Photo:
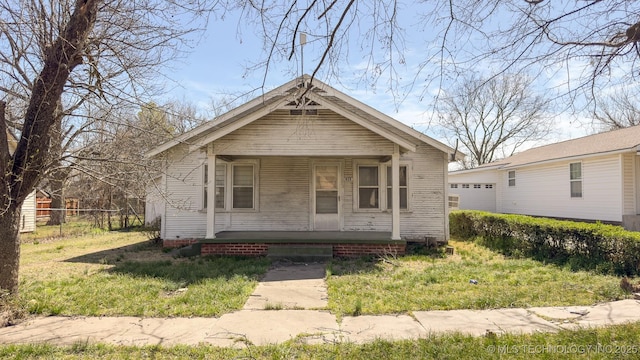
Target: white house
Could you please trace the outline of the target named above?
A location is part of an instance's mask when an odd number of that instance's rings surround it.
[[[449,172],[449,191],[460,195],[459,209],[478,209],[502,213],[524,214],[528,215],[622,223],[629,228],[634,228],[640,213],[640,126],[602,133],[530,149],[501,160],[469,170]]]
[[[26,198],[22,206],[21,211],[20,232],[32,232],[36,230],[36,192],[32,191]],[[15,136],[11,132],[7,130],[6,132],[9,145],[9,149],[10,153],[14,152],[17,146],[17,140]]]
[[[152,179],[146,188],[145,205],[145,225],[149,226],[154,225],[157,221],[161,219],[165,209],[165,203],[162,191],[158,187],[162,182],[162,178],[158,177],[159,178]]]
[[[379,252],[392,246],[403,252],[405,240],[429,240],[445,242],[448,238],[447,167],[450,160],[464,155],[321,82],[306,75],[289,82],[150,151],[147,156],[163,161],[164,174],[152,188],[159,189],[162,195],[152,194],[155,199],[160,199],[161,235],[164,245],[172,247],[195,243],[201,244],[203,253],[238,253],[260,255],[279,243],[332,244],[334,255]]]

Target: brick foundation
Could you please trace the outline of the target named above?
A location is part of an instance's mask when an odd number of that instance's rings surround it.
[[[163,248],[177,248],[194,244],[195,243],[199,242],[198,240],[194,239],[177,239],[175,240],[163,240]]]
[[[406,244],[333,244],[333,257],[355,257],[365,255],[383,255],[387,254],[400,255],[405,255]]]
[[[252,243],[203,243],[201,247],[201,255],[231,255],[254,256],[266,256],[269,245],[268,244]]]

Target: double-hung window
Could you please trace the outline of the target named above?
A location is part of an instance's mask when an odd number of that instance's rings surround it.
[[[254,209],[254,165],[234,165],[232,167],[232,205],[233,209]]]
[[[256,209],[256,198],[257,188],[256,184],[257,162],[244,161],[239,163],[231,162],[220,163],[216,164],[215,181],[209,182],[208,169],[208,165],[204,163],[203,170],[203,208],[206,209],[208,205],[208,191],[215,191],[215,208],[222,210],[247,210]]]
[[[208,187],[209,183],[208,178],[208,164],[204,164],[203,169],[203,209],[207,209],[208,205]]]
[[[516,185],[516,171],[514,170],[510,171],[508,171],[508,186],[511,187],[515,187]]]
[[[366,166],[362,165],[358,167],[358,209],[380,209],[379,200],[379,194],[380,190],[379,181],[379,166]]]
[[[391,210],[393,202],[393,185],[392,181],[393,177],[392,168],[388,163],[382,164],[375,164],[366,163],[357,165],[354,169],[357,179],[354,189],[358,196],[354,198],[354,210],[379,210],[377,211]],[[399,191],[400,209],[405,210],[409,209],[409,167],[403,164],[399,166]]]
[[[216,194],[215,203],[215,209],[225,209],[225,194],[226,172],[226,164],[216,164],[215,183],[215,190]],[[208,164],[204,164],[203,169],[203,209],[206,209],[208,206],[208,193],[209,189],[208,168]]]
[[[571,198],[582,198],[582,176],[581,165],[583,164],[579,163],[570,163],[570,194]]]
[[[408,209],[408,196],[407,173],[407,166],[400,166],[399,173],[400,202],[400,209]],[[392,169],[391,165],[386,167],[387,175],[387,210],[392,208]]]
[[[216,164],[215,185],[215,191],[216,191],[215,195],[216,209],[224,209],[226,201],[225,202],[225,197],[226,171],[227,167],[226,164]]]

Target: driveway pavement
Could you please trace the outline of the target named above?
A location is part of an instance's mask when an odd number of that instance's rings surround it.
[[[626,300],[581,307],[542,307],[523,309],[428,311],[415,311],[412,315],[346,316],[339,323],[334,315],[325,310],[327,298],[324,282],[324,267],[321,263],[272,268],[245,305],[244,309],[215,318],[148,318],[126,317],[36,317],[15,326],[0,328],[0,343],[39,343],[44,342],[62,345],[69,345],[87,341],[121,345],[191,345],[205,343],[220,346],[244,347],[248,343],[258,345],[278,343],[293,339],[310,343],[345,341],[361,343],[378,339],[417,339],[434,333],[457,332],[478,336],[486,334],[548,332],[585,327],[603,326],[640,321],[640,300]]]

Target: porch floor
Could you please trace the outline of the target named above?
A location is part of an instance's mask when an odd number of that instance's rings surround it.
[[[391,232],[346,231],[225,231],[216,234],[216,239],[205,239],[204,242],[247,242],[270,243],[335,243],[384,243],[388,244],[397,243],[406,243],[402,240],[391,240]]]

